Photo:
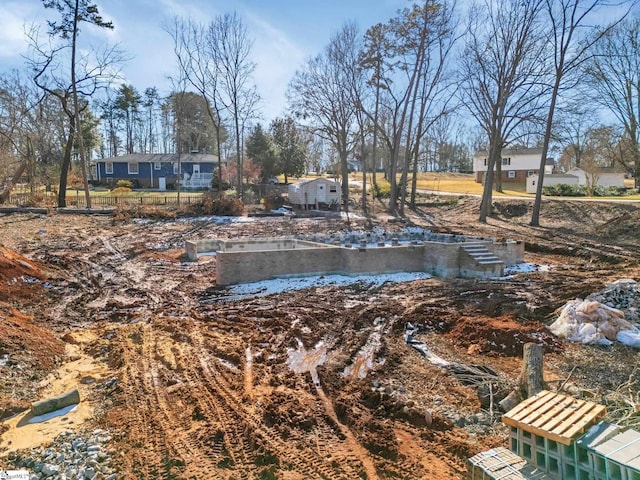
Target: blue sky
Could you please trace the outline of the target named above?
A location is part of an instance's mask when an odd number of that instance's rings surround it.
[[[97,3],[102,15],[114,23],[115,29],[109,33],[99,32],[85,26],[80,36],[81,46],[99,42],[118,43],[130,59],[121,69],[126,82],[132,84],[142,93],[146,87],[157,86],[164,95],[171,86],[166,76],[176,74],[171,38],[162,28],[163,23],[176,15],[194,18],[206,24],[218,14],[235,11],[241,16],[254,43],[253,55],[256,63],[255,80],[263,100],[262,106],[265,122],[282,114],[285,103],[285,91],[291,77],[307,58],[320,52],[332,35],[348,20],[355,20],[363,30],[376,23],[385,21],[394,16],[397,10],[408,4],[406,0],[164,0],[92,0]],[[15,68],[22,69],[27,46],[24,29],[33,23],[40,23],[46,31],[46,19],[57,20],[57,11],[44,9],[40,0],[1,0],[0,5],[0,73]]]

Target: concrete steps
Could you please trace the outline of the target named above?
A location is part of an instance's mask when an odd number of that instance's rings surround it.
[[[483,272],[483,273],[498,276],[502,276],[504,269],[504,263],[482,243],[462,243],[462,250],[476,267],[473,269],[464,269],[467,270],[477,270],[478,273]],[[471,277],[476,275],[467,275]]]

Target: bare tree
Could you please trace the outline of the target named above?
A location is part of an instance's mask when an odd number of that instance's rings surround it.
[[[487,0],[482,4],[476,5],[469,11],[469,25],[466,44],[461,60],[461,100],[485,132],[489,147],[489,152],[479,219],[484,223],[491,210],[492,192],[495,177],[497,190],[501,190],[500,182],[501,170],[501,151],[509,142],[516,129],[525,122],[538,120],[542,106],[541,92],[543,87],[545,70],[542,40],[539,25],[539,15],[543,0],[508,0],[504,2],[494,2]],[[494,178],[494,165],[497,172]]]
[[[635,179],[635,186],[640,188],[640,49],[640,19],[634,18],[622,22],[605,32],[600,41],[594,46],[594,54],[586,70],[590,78],[589,84],[595,94],[593,98],[601,104],[604,108],[610,111],[623,128],[623,135],[626,145],[627,156],[621,157],[620,162],[627,172],[633,175]]]
[[[342,182],[342,200],[345,208],[348,208],[349,191],[348,184],[348,156],[352,152],[357,140],[357,129],[355,123],[355,107],[351,93],[351,78],[350,70],[357,67],[359,48],[359,35],[357,25],[348,22],[332,38],[322,53],[307,61],[303,69],[296,72],[289,86],[288,93],[290,107],[297,117],[307,121],[317,134],[331,143],[338,155]]]
[[[56,9],[61,15],[60,22],[49,22],[49,44],[44,46],[39,37],[38,27],[32,27],[27,34],[30,42],[31,52],[28,61],[34,73],[34,80],[40,88],[58,99],[70,122],[62,165],[58,197],[58,206],[66,207],[66,195],[67,175],[71,161],[71,156],[76,132],[80,131],[82,109],[88,106],[87,102],[79,103],[79,96],[89,98],[101,87],[105,86],[118,75],[115,66],[123,59],[117,47],[106,47],[99,51],[95,50],[79,56],[77,50],[78,26],[81,21],[104,28],[114,28],[110,22],[105,22],[99,14],[97,7],[86,0],[43,0],[45,7]],[[81,160],[87,207],[91,207],[86,171],[86,161],[81,134],[79,137]],[[57,36],[63,41],[56,45],[52,43]]]
[[[4,171],[13,172],[10,178],[6,182],[0,197],[0,204],[5,202],[9,196],[12,189],[26,171],[32,170],[35,159],[34,145],[37,141],[34,137],[36,133],[37,117],[37,105],[42,100],[15,70],[12,74],[0,77],[0,147],[4,154],[4,160],[8,163]]]
[[[566,105],[554,118],[554,132],[552,139],[558,142],[562,148],[562,153],[559,163],[561,167],[567,170],[575,166],[580,168],[585,146],[589,140],[590,132],[598,125],[599,117],[593,110],[592,106],[584,103],[583,98],[588,94],[581,89],[580,99],[577,99]]]
[[[601,0],[545,0],[545,8],[550,26],[552,31],[550,37],[554,63],[553,68],[554,77],[546,120],[546,124],[536,190],[536,197],[534,203],[530,225],[538,227],[540,213],[545,166],[552,134],[554,115],[557,103],[566,79],[579,70],[582,64],[589,59],[589,53],[593,45],[612,28],[611,26],[596,32],[594,35],[580,35],[584,29],[593,30],[591,23],[601,7],[612,7],[609,2]]]
[[[255,106],[257,94],[251,78],[256,65],[250,58],[253,42],[249,37],[245,26],[237,12],[218,16],[209,27],[210,42],[217,47],[215,60],[220,74],[220,90],[222,102],[229,112],[233,121],[236,145],[236,161],[238,181],[238,194],[243,197],[242,172],[242,163],[243,155],[241,146],[244,128],[243,119],[252,117],[251,112]]]
[[[374,90],[375,100],[372,111],[367,114],[376,127],[374,131],[374,162],[377,155],[377,140],[379,136],[391,153],[387,177],[390,183],[389,211],[403,215],[408,189],[408,175],[412,171],[412,202],[415,203],[418,162],[421,153],[422,139],[430,124],[447,110],[447,103],[453,98],[447,84],[444,80],[447,59],[456,40],[453,10],[448,4],[427,0],[401,11],[397,17],[369,29],[365,36],[365,48],[362,53],[361,65],[368,70],[369,84]],[[401,172],[401,179],[397,181],[397,172]]]
[[[113,23],[104,20],[99,14],[97,6],[88,2],[88,0],[43,0],[44,8],[56,9],[62,17],[59,22],[48,22],[50,28],[49,35],[58,35],[63,39],[68,40],[71,51],[70,74],[71,90],[73,105],[74,132],[81,132],[81,112],[78,100],[78,80],[76,75],[79,25],[80,22],[85,22],[102,28],[113,29]],[[77,134],[78,139],[86,204],[87,208],[91,208],[91,201],[87,179],[85,151],[83,144],[82,134]]]
[[[218,45],[210,35],[213,28],[206,28],[192,20],[185,20],[175,16],[172,23],[165,26],[165,30],[170,34],[174,42],[174,53],[178,62],[179,70],[189,84],[202,96],[206,103],[208,116],[214,128],[216,137],[216,151],[218,158],[218,192],[222,196],[222,153],[223,133],[222,112],[224,107],[220,99],[220,91],[217,58]]]

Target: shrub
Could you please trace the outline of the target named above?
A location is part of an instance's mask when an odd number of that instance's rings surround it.
[[[373,186],[372,192],[373,194],[373,198],[389,198],[391,189],[389,184],[375,184],[377,185]]]
[[[586,186],[580,185],[556,184],[558,185],[544,186],[543,190],[544,195],[555,196],[569,196],[573,197],[580,196],[587,196],[587,190]],[[634,189],[628,190],[622,187],[611,186],[607,187],[597,186],[593,189],[592,196],[622,196],[636,193]]]
[[[203,194],[200,202],[192,205],[191,212],[197,215],[209,215],[232,216],[238,216],[244,214],[244,205],[242,201],[234,197],[227,196],[220,198],[218,198],[216,193],[211,192],[207,192]]]
[[[121,179],[116,182],[116,188],[128,188],[130,191],[133,187],[133,183],[129,180]]]
[[[551,196],[570,196],[574,197],[579,196],[585,196],[586,194],[584,186],[577,185],[561,184],[545,186],[543,188],[543,194]]]
[[[82,176],[78,175],[77,174],[73,172],[69,172],[67,176],[67,188],[70,189],[82,189],[84,186],[84,182]]]
[[[254,204],[258,203],[259,197],[256,192],[250,189],[247,189],[244,193],[244,203],[247,204]]]
[[[596,186],[594,192],[594,196],[623,196],[628,194],[627,190],[622,187],[611,186],[607,187],[600,186]]]

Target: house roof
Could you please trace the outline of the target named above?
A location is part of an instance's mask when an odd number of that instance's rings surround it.
[[[182,163],[218,163],[218,156],[210,154],[191,153],[179,154],[175,153],[173,154],[129,154],[125,155],[94,160],[97,162],[114,162],[137,163],[155,162],[166,163],[171,163],[180,161]]]
[[[509,155],[532,155],[536,154],[541,155],[543,148],[535,148],[521,147],[519,148],[505,148],[501,151],[502,156]],[[488,156],[488,150],[479,150],[475,152],[474,157],[483,156]]]
[[[315,182],[322,181],[330,183],[337,184],[338,182],[326,178],[320,177],[319,178],[311,179],[303,179],[295,183],[291,184],[293,186],[301,186]]]

